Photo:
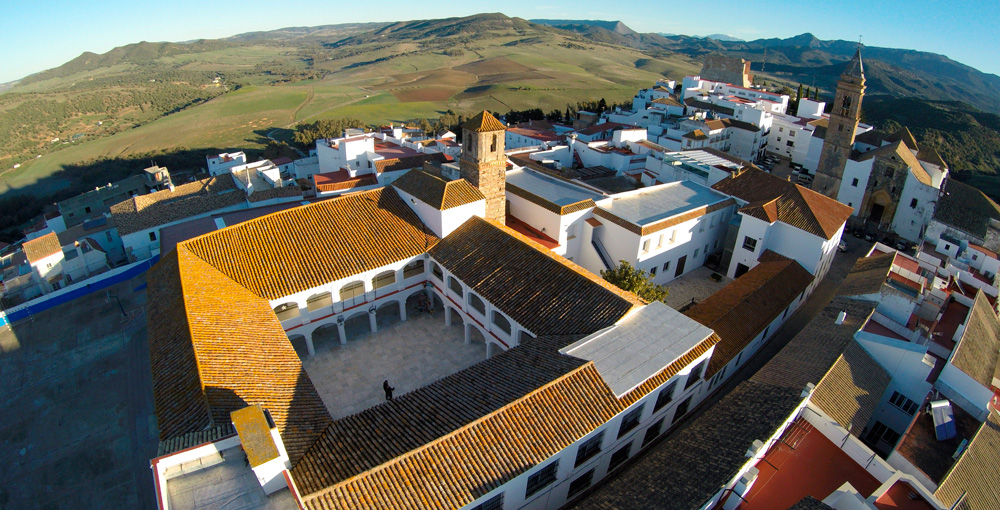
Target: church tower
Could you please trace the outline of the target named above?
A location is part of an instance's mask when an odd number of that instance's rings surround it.
[[[480,190],[486,198],[486,219],[505,224],[506,206],[505,184],[506,164],[506,157],[504,152],[506,127],[486,110],[475,116],[462,126],[463,132],[462,150],[459,162],[461,177]]]
[[[859,47],[854,56],[847,65],[839,80],[821,153],[812,189],[834,199],[838,196],[845,167],[852,150],[856,131],[860,118],[861,104],[865,89],[865,79]]]

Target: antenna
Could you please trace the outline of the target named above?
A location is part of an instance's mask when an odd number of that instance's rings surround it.
[[[861,35],[859,34],[858,44],[858,48],[861,48],[862,46],[862,41],[863,35]]]

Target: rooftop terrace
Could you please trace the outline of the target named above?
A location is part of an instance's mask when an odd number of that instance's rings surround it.
[[[602,198],[601,194],[587,189],[581,186],[528,169],[520,169],[507,172],[506,177],[507,183],[516,186],[556,204],[562,206],[573,204],[589,199],[598,200]]]
[[[613,198],[600,204],[599,207],[625,220],[640,226],[651,224],[697,208],[708,206],[727,199],[728,197],[707,187],[687,181],[681,181],[647,188]]]

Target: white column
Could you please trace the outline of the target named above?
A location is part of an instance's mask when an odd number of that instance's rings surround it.
[[[377,332],[376,314],[374,313],[368,313],[370,324],[371,332],[373,333]]]
[[[445,323],[446,327],[450,327],[451,325],[451,311],[452,313],[451,307],[445,305]]]
[[[407,320],[406,311],[406,300],[404,299],[399,301],[400,317],[401,321],[405,321]]]
[[[314,344],[311,337],[312,335],[311,332],[309,336],[305,336],[306,343],[307,345],[307,349],[309,356],[314,356],[315,354]]]
[[[467,345],[471,343],[471,333],[470,328],[473,327],[469,324],[467,323],[465,324],[464,325],[464,343]]]
[[[341,344],[343,345],[347,343],[346,335],[346,331],[345,327],[343,323],[338,322],[337,325],[340,341]]]

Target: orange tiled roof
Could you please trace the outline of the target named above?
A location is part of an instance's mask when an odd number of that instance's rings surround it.
[[[509,228],[474,216],[429,251],[432,257],[473,290],[535,335],[588,334],[614,324],[634,306],[644,304],[636,295],[621,290],[583,268],[557,255]]]
[[[794,260],[783,257],[768,250],[761,258],[762,262],[749,271],[706,299],[686,311],[685,315],[714,330],[720,338],[706,372],[706,376],[713,375],[739,354],[764,328],[778,317],[812,282],[813,276]]]
[[[887,158],[895,160],[897,157],[906,164],[912,174],[923,184],[929,186],[933,184],[930,176],[913,153],[907,146],[904,140],[898,140],[890,144],[870,151],[862,153],[856,157],[858,161],[865,161],[877,157]]]
[[[438,239],[425,231],[422,223],[392,188],[380,188],[271,214],[188,241],[186,245],[191,251],[256,295],[269,299],[275,299],[421,254]]]
[[[415,169],[408,172],[392,183],[393,186],[440,210],[446,210],[486,199],[479,190],[463,179],[449,181],[419,169]]]
[[[859,259],[845,278],[839,290],[839,295],[852,296],[874,294],[879,293],[890,274],[895,256],[895,252],[889,252]]]
[[[125,235],[222,208],[236,205],[246,201],[246,194],[237,188],[231,174],[225,174],[174,187],[174,191],[164,190],[144,195],[135,196],[110,207],[112,219],[121,235]]]
[[[954,350],[951,361],[954,366],[986,388],[990,388],[994,384],[994,379],[1000,369],[1000,323],[984,292],[978,290],[966,323],[964,331]]]
[[[463,128],[474,132],[481,132],[502,131],[506,130],[506,126],[498,120],[485,109],[483,112],[468,120],[463,126]]]
[[[23,251],[30,265],[48,256],[52,255],[61,251],[62,246],[56,233],[51,232],[43,236],[27,241],[23,243]]]
[[[739,211],[770,223],[780,221],[825,239],[831,239],[843,225],[853,212],[853,208],[816,192],[759,170],[750,169],[740,174],[723,180],[711,187],[716,190],[749,203]]]
[[[386,172],[406,170],[421,167],[428,162],[441,164],[448,161],[448,157],[445,153],[435,152],[432,153],[424,153],[398,158],[380,160],[375,162],[376,171],[380,173]]]

